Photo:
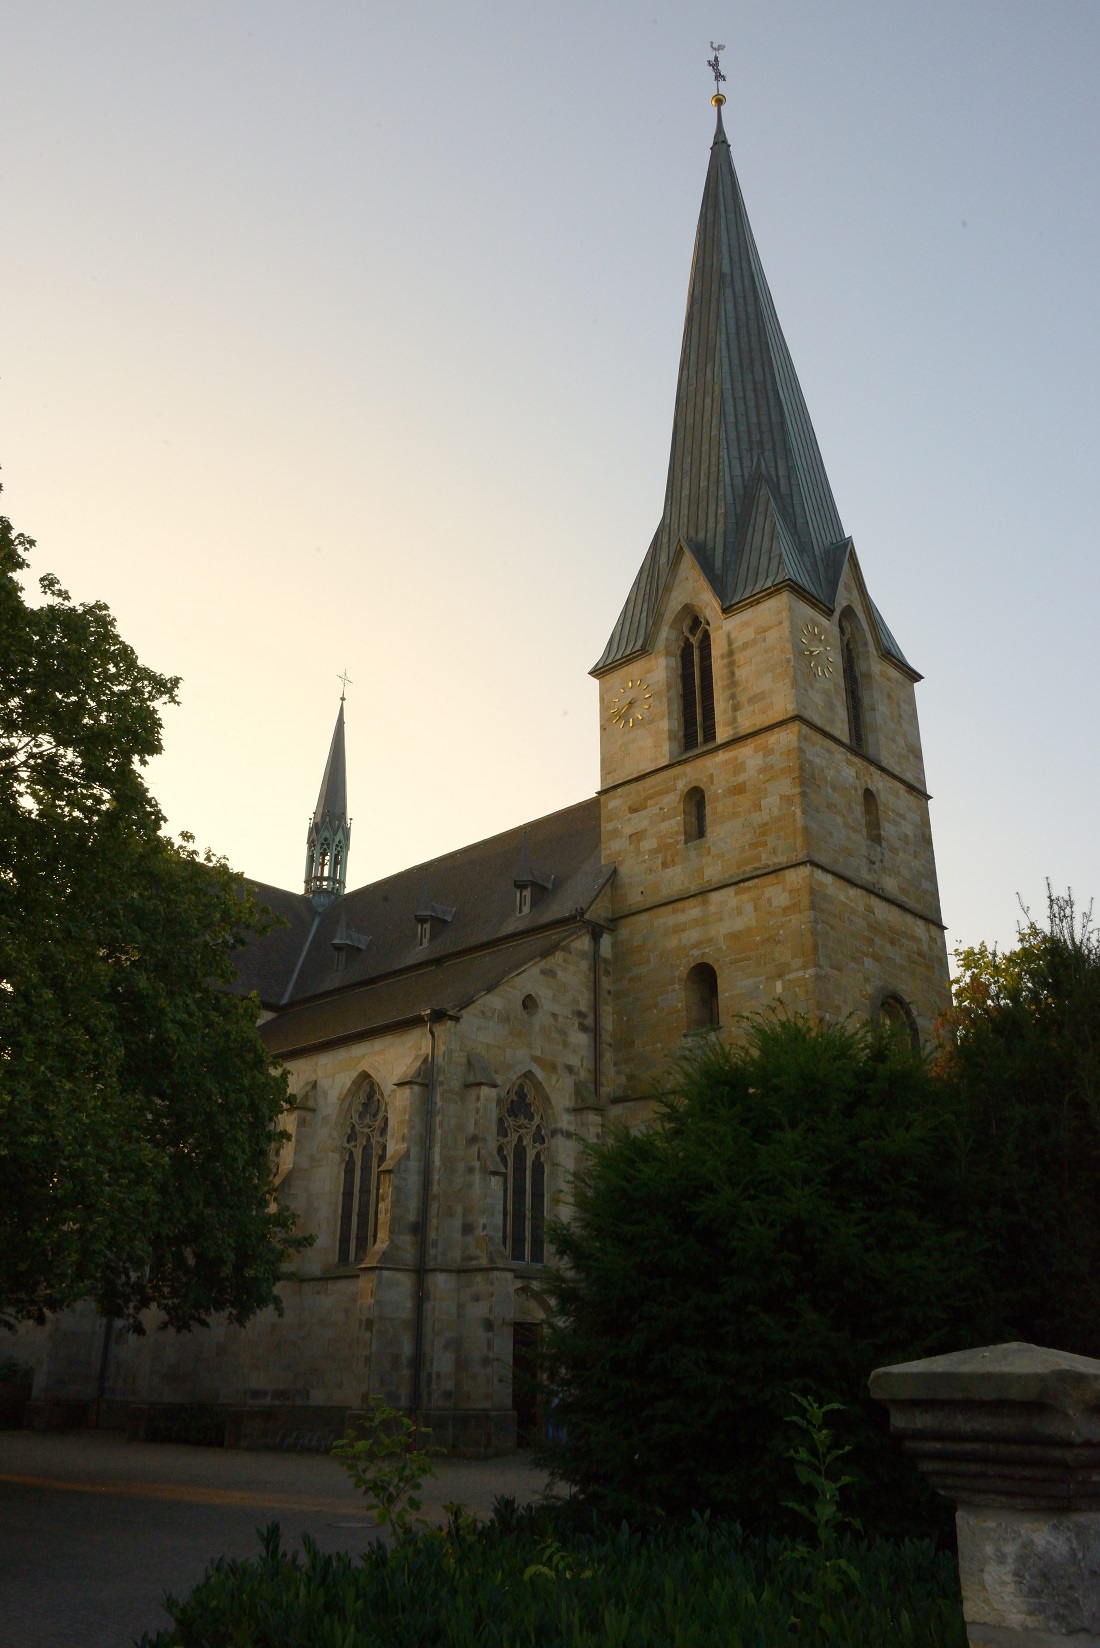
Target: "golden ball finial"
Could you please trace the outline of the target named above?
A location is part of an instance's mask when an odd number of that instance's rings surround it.
[[[725,96],[718,91],[711,99],[712,106],[718,108],[719,108],[725,104],[726,100]]]

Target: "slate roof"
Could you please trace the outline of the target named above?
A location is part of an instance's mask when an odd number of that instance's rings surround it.
[[[577,929],[572,924],[564,932],[560,925],[483,950],[437,961],[372,983],[361,984],[293,1006],[262,1026],[262,1037],[271,1052],[284,1056],[301,1049],[374,1033],[418,1019],[428,1010],[458,1012],[528,964],[551,953]]]
[[[651,646],[651,632],[665,585],[678,553],[685,549],[695,558],[724,610],[782,583],[793,583],[831,610],[851,543],[844,532],[808,412],[779,322],[747,216],[719,107],[693,257],[677,389],[668,477],[661,521],[595,674]],[[886,626],[879,623],[882,649],[909,668]]]
[[[492,987],[517,967],[557,946],[610,879],[612,868],[601,863],[599,799],[594,798],[349,892],[327,903],[263,884],[249,883],[257,898],[288,924],[254,939],[238,958],[238,986],[242,992],[255,990],[264,1006],[280,1014],[264,1026],[265,1039],[274,1050],[298,1045],[307,1025],[328,1037],[336,1024],[371,1028],[416,1016],[428,1006],[446,1008]],[[554,878],[552,888],[538,896],[527,916],[517,916],[514,879],[531,859]],[[419,948],[416,915],[426,901],[455,911],[453,917],[427,947]],[[361,950],[344,943],[350,931],[366,943]],[[318,1004],[305,1014],[300,1004]]]

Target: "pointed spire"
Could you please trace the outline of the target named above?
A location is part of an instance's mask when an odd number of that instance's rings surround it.
[[[344,699],[342,695],[315,810],[307,831],[307,856],[305,874],[305,893],[322,902],[329,902],[345,890],[351,821],[347,817]]]
[[[344,704],[342,696],[314,815],[315,822],[320,822],[326,813],[335,818],[345,818],[347,809],[346,794],[346,769]]]
[[[681,541],[692,551],[725,608],[789,577],[829,604],[845,537],[810,419],[766,281],[742,197],[722,119],[723,95],[715,92],[716,124],[698,226],[687,303],[665,502],[661,522],[597,671],[645,649],[665,581]],[[748,540],[761,535],[761,491],[774,517],[767,554],[753,553]]]

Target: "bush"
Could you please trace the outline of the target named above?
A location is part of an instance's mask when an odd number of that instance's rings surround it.
[[[1001,1301],[1009,1336],[1093,1357],[1100,1356],[1100,982],[1100,933],[1091,923],[1091,910],[1078,918],[1071,894],[1055,895],[1049,889],[1046,926],[1027,918],[1014,949],[1001,953],[984,945],[957,951],[951,1045],[941,1061],[940,1078],[954,1089],[958,1112],[968,1118],[971,1205],[979,1210],[985,1233],[989,1288]]]
[[[421,1532],[400,1540],[391,1551],[377,1543],[362,1558],[323,1554],[307,1538],[303,1555],[283,1551],[278,1524],[262,1535],[263,1555],[255,1561],[218,1560],[187,1600],[167,1602],[174,1626],[144,1643],[145,1648],[317,1648],[500,1648],[526,1642],[545,1648],[709,1648],[718,1643],[756,1648],[875,1648],[894,1642],[912,1648],[966,1648],[953,1560],[926,1543],[848,1543],[842,1549],[852,1575],[840,1590],[822,1580],[828,1558],[787,1541],[749,1539],[737,1528],[700,1521],[646,1536],[630,1528],[568,1530],[566,1515],[517,1510],[500,1501],[491,1523],[474,1529],[453,1525],[449,1536]]]
[[[792,1389],[847,1409],[838,1429],[855,1484],[853,1509],[876,1533],[946,1532],[950,1516],[889,1438],[885,1412],[866,1393],[873,1367],[987,1341],[998,1326],[983,1279],[982,1238],[967,1203],[966,1149],[953,1088],[891,1035],[774,1017],[748,1021],[744,1043],[729,1048],[713,1040],[679,1071],[679,1092],[661,1101],[654,1127],[638,1136],[616,1127],[593,1149],[574,1186],[574,1217],[553,1231],[564,1264],[554,1288],[559,1321],[549,1331],[549,1358],[564,1440],[550,1451],[553,1467],[603,1510],[632,1519],[712,1510],[763,1533],[794,1527],[785,1499]]]

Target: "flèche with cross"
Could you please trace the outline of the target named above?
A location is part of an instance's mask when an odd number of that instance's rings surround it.
[[[721,107],[726,100],[720,89],[721,83],[725,82],[726,78],[720,67],[720,53],[725,50],[725,44],[711,41],[711,48],[714,56],[706,62],[714,77],[715,85],[715,93],[712,99],[712,106]]]

